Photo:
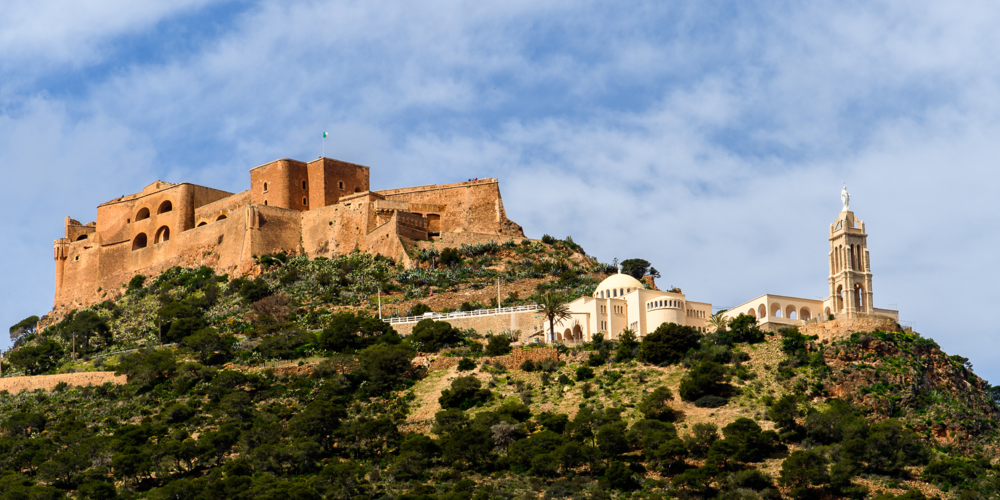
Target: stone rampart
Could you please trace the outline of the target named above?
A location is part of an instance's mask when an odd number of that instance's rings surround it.
[[[820,341],[833,339],[847,336],[855,332],[869,332],[877,330],[889,332],[897,332],[901,330],[898,324],[891,319],[873,318],[847,318],[807,324],[799,327],[799,331],[806,335],[817,335]]]
[[[60,382],[64,382],[71,386],[81,386],[102,385],[107,382],[118,384],[126,384],[126,379],[125,375],[115,376],[114,372],[85,372],[66,374],[11,377],[0,379],[0,391],[6,391],[14,395],[25,390],[53,390]]]
[[[522,341],[535,332],[543,330],[544,318],[539,311],[526,311],[500,314],[447,318],[442,320],[457,328],[464,330],[470,328],[482,335],[492,332],[497,333],[509,330],[520,330]],[[391,326],[401,335],[405,336],[410,334],[417,322],[409,323],[396,323]]]

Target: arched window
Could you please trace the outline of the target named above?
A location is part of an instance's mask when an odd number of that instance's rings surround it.
[[[85,235],[80,235],[76,240],[76,241],[80,241],[88,239],[88,235],[84,234]]]
[[[200,222],[197,226],[197,227],[201,227],[207,225],[207,222],[201,221],[203,222]]]
[[[617,290],[613,290],[613,296],[616,297],[617,297]]]
[[[344,190],[344,185],[343,181],[339,181],[338,184],[338,186],[340,190]]]
[[[148,208],[144,207],[138,211],[136,215],[135,220],[137,222],[141,220],[148,219],[150,216],[150,211]]]
[[[133,238],[133,242],[132,249],[133,251],[147,247],[147,237],[145,233],[139,233]]]
[[[783,316],[782,311],[780,304],[776,303],[774,303],[771,307],[771,315],[774,317],[781,317]]]
[[[264,205],[267,206],[268,204],[267,200],[264,200]]]
[[[767,316],[767,311],[766,307],[762,304],[763,305],[760,305],[758,309],[758,313],[760,318],[766,318]]]
[[[303,190],[307,189],[307,184],[305,180],[303,180],[302,183],[302,188]]]
[[[747,315],[754,317],[756,317],[756,313],[754,309],[752,308],[750,308],[747,313]]]
[[[307,206],[307,198],[303,197],[305,198],[302,198],[302,202],[303,206]]]
[[[224,220],[227,219],[227,215],[223,214],[216,219],[216,221]]]
[[[155,235],[154,242],[156,244],[162,243],[168,241],[170,237],[170,231],[168,226],[163,226],[158,229]]]
[[[161,214],[166,213],[172,211],[172,205],[171,201],[167,200],[160,204],[160,205],[157,211],[157,214]]]
[[[269,183],[265,182],[263,184],[263,193],[267,193],[268,191],[268,184]]]

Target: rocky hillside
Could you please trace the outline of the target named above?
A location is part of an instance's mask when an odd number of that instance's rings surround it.
[[[945,355],[933,341],[908,332],[856,332],[824,342],[793,329],[766,334],[750,318],[708,334],[667,323],[641,340],[630,336],[549,350],[518,346],[519,332],[478,332],[428,320],[403,339],[374,315],[381,289],[383,312],[404,315],[492,306],[499,277],[504,305],[529,304],[550,293],[568,300],[589,292],[615,267],[593,261],[571,240],[492,243],[439,252],[430,247],[411,250],[422,267],[406,271],[387,258],[356,253],[330,260],[279,255],[259,257],[259,275],[232,280],[206,269],[173,269],[151,280],[135,279],[116,300],[48,321],[42,332],[18,325],[16,349],[4,357],[26,375],[100,371],[123,374],[128,380],[78,387],[68,383],[0,395],[0,498],[307,499],[719,498],[724,499],[826,498],[995,498],[999,493],[995,391],[959,357]]]

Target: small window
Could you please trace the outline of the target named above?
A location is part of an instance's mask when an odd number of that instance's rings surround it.
[[[264,200],[264,205],[267,206],[268,204],[267,200]]]
[[[303,198],[302,201],[303,206],[307,206],[307,198]]]
[[[80,236],[75,240],[78,241],[85,240],[89,237],[85,234]]]
[[[268,184],[269,183],[265,182],[263,184],[263,193],[267,193],[268,191]]]
[[[339,181],[338,183],[339,187],[340,190],[344,190],[344,185],[343,181]]]
[[[79,261],[79,256],[75,256],[74,261]]]
[[[302,182],[302,188],[303,190],[307,189],[307,183],[304,179]]]

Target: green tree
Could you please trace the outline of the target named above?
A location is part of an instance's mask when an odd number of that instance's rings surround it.
[[[733,390],[728,383],[730,376],[725,366],[707,359],[703,359],[695,365],[682,377],[679,390],[681,398],[686,401],[695,401],[704,396],[726,396]]]
[[[639,356],[640,361],[652,364],[674,363],[683,358],[689,350],[698,348],[702,337],[700,333],[692,327],[679,325],[672,323],[664,323],[642,339]]]
[[[548,319],[550,326],[550,338],[555,339],[554,328],[554,323],[569,319],[572,317],[568,308],[562,295],[550,292],[542,296],[537,305],[541,307],[541,314]]]
[[[129,383],[136,381],[146,383],[172,376],[177,371],[177,363],[174,355],[169,349],[144,349],[123,358],[117,368],[115,375],[124,375]]]
[[[231,357],[236,339],[230,334],[220,334],[213,328],[204,328],[183,339],[181,344],[191,350],[199,362],[210,365],[220,364]]]
[[[409,338],[412,341],[419,342],[421,346],[421,350],[425,352],[436,352],[445,347],[458,344],[462,341],[462,334],[459,329],[455,328],[449,323],[442,321],[435,321],[431,319],[423,319],[415,325]]]
[[[676,413],[671,405],[673,398],[673,394],[668,387],[663,386],[658,388],[644,397],[637,407],[638,410],[644,414],[647,419],[658,420],[666,422],[672,421],[676,419]]]
[[[486,402],[492,398],[492,392],[488,389],[483,389],[480,381],[474,376],[469,376],[459,377],[453,380],[450,388],[443,390],[438,401],[442,408],[459,408],[465,410]]]
[[[111,330],[106,320],[101,317],[94,311],[84,310],[73,315],[72,319],[59,329],[60,336],[67,342],[75,346],[77,352],[84,353],[92,351],[96,346],[91,345],[95,337],[104,347],[111,343],[112,337]]]
[[[10,327],[10,338],[14,345],[17,348],[25,337],[36,333],[36,326],[40,319],[34,315],[24,319]]]
[[[828,483],[830,478],[827,469],[827,461],[823,455],[815,450],[796,450],[788,458],[783,461],[779,478],[779,482],[784,486],[792,488],[791,495],[795,498],[814,498],[816,495],[810,491],[810,486],[818,486]]]
[[[618,337],[618,346],[616,353],[615,360],[621,362],[629,360],[635,357],[635,351],[640,345],[635,332],[630,329],[624,329]]]
[[[26,375],[33,375],[43,373],[54,368],[62,357],[64,352],[61,346],[56,342],[50,339],[47,339],[37,345],[33,346],[25,346],[8,355],[8,359],[11,364],[23,370]]]
[[[488,338],[488,342],[485,351],[485,356],[500,356],[508,354],[512,351],[510,338],[505,335],[493,335]]]
[[[397,344],[401,341],[398,335],[390,325],[375,317],[361,313],[342,312],[334,315],[329,324],[320,334],[319,342],[322,349],[338,352],[352,352],[358,350],[362,350],[378,343]]]
[[[416,353],[412,348],[401,344],[377,344],[362,351],[359,356],[359,362],[362,373],[366,378],[365,390],[374,393],[381,393],[406,380],[409,373],[413,370],[412,361]]]
[[[633,258],[622,261],[621,266],[621,270],[622,274],[629,275],[637,279],[639,279],[648,274],[651,266],[650,262],[639,258]]]
[[[719,335],[719,343],[724,344],[730,344],[743,342],[752,344],[762,342],[765,337],[764,332],[758,327],[756,316],[746,315],[741,313],[737,317],[730,320],[728,326],[728,330]]]
[[[177,342],[199,330],[208,326],[204,318],[204,312],[191,301],[172,301],[158,311],[158,315],[160,322],[160,329],[162,341],[166,343]]]

